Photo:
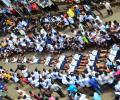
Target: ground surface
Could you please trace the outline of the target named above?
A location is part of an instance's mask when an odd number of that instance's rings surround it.
[[[111,21],[116,20],[120,22],[120,7],[113,7],[114,15],[108,17],[107,15],[106,17],[107,13],[105,9],[103,10],[102,11],[105,17],[102,19],[105,21],[113,20]],[[10,83],[8,87],[8,94],[11,98],[12,97],[13,100],[17,100],[17,98],[18,94],[16,93],[15,88],[16,85],[11,83]],[[112,90],[110,89],[106,90],[105,88],[106,91],[102,94],[102,100],[114,100],[114,94]],[[0,65],[4,66],[5,69],[11,69],[9,68],[15,69],[17,64],[10,63],[6,64],[2,61],[0,61]],[[27,66],[31,71],[37,67],[38,69],[42,70],[42,68],[46,67],[48,70],[49,68],[45,66],[40,64],[39,65],[35,64],[37,65],[33,64],[34,65],[30,64],[27,64]],[[32,88],[28,86],[24,86],[23,88],[22,86],[22,89],[27,91],[32,90],[36,93],[40,92],[38,91],[40,90],[32,89]],[[67,52],[67,54],[72,54],[70,53],[74,54],[76,52],[74,51],[72,52]],[[69,30],[70,29],[66,29],[64,32],[64,33],[68,33],[68,32]],[[61,98],[63,99],[59,99],[62,100],[66,100],[66,98]],[[26,55],[30,57],[31,57],[31,54]],[[89,96],[89,100],[92,100],[91,96],[90,98]],[[42,54],[42,56],[44,56],[47,54]],[[69,33],[70,34],[72,35],[72,33]],[[64,92],[66,93],[65,89]],[[86,94],[88,94],[87,92]],[[54,95],[56,95],[55,93]]]

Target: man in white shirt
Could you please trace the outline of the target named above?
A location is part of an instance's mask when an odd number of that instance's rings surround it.
[[[40,59],[34,56],[33,57],[32,62],[30,63],[37,64],[40,62]]]
[[[35,77],[32,77],[31,84],[36,87],[39,87],[39,79],[35,79]]]
[[[25,78],[28,77],[28,69],[26,68],[25,67],[22,71],[22,73]]]
[[[18,79],[17,73],[14,73],[13,75],[13,79],[15,83],[18,83],[19,81],[19,77]]]
[[[63,18],[64,22],[64,25],[67,26],[70,24],[67,18]]]
[[[116,91],[120,92],[120,81],[118,81],[118,82],[114,87]]]
[[[50,66],[52,59],[53,58],[49,55],[50,56],[47,56],[45,61],[45,65]]]
[[[45,77],[46,77],[49,72],[45,69],[43,67],[42,76]]]
[[[35,79],[39,79],[40,74],[38,72],[37,67],[33,73],[33,77],[34,75]]]
[[[108,15],[112,15],[113,13],[112,8],[109,2],[105,1],[104,1],[103,5],[106,7],[108,14]]]
[[[51,90],[57,93],[62,97],[64,97],[64,94],[62,90],[61,89],[62,87],[55,83],[52,83],[51,88]]]

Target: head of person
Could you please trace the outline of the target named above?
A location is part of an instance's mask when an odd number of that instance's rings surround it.
[[[27,99],[27,96],[25,95],[24,94],[23,99]]]
[[[97,79],[99,75],[96,73],[95,72],[95,76]]]
[[[2,65],[1,67],[0,65],[0,69],[3,69]]]
[[[82,77],[85,78],[85,74],[82,74]]]
[[[14,89],[19,90],[19,88],[17,87]]]
[[[38,72],[38,70],[39,69],[35,68],[35,72]]]
[[[92,77],[93,76],[89,75],[89,78],[92,79]]]
[[[22,99],[21,96],[18,96],[18,100],[21,100]]]
[[[35,80],[35,77],[32,77],[32,80]]]
[[[13,69],[10,69],[11,72],[13,72]]]
[[[43,69],[44,73],[46,70],[44,67]]]
[[[29,94],[32,94],[32,91],[29,91]]]

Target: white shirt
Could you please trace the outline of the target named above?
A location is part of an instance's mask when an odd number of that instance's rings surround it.
[[[85,79],[80,79],[76,82],[81,86],[79,87],[85,87],[84,80]]]
[[[22,21],[22,25],[27,26],[27,25],[26,21]]]
[[[114,61],[115,57],[114,55],[109,55],[108,57],[112,63]]]
[[[49,6],[53,5],[53,2],[51,0],[47,0],[49,1],[47,2]]]
[[[93,16],[92,15],[88,15],[90,16],[87,16],[87,18],[91,23],[95,20]]]
[[[60,62],[64,61],[65,57],[65,55],[61,55],[59,59]]]
[[[24,77],[28,77],[28,69],[27,68],[23,70],[22,69],[22,73]]]
[[[18,59],[14,57],[13,58],[12,62],[17,62]]]
[[[42,34],[45,36],[47,35],[47,32],[43,29],[41,29],[40,32]]]
[[[89,81],[89,77],[84,78],[84,81],[83,81],[86,86],[89,87],[90,87]]]
[[[84,15],[80,15],[79,17],[79,21],[82,22],[84,21]]]
[[[84,29],[82,24],[80,22],[79,27],[79,29],[84,32]]]
[[[81,36],[79,36],[78,39],[81,44],[84,44],[84,42]]]
[[[42,73],[42,76],[46,76],[48,73],[48,71],[45,72],[44,70]]]
[[[93,66],[95,61],[90,61],[92,60],[88,59],[88,66]]]
[[[117,70],[120,70],[120,65],[118,65],[117,68]]]
[[[78,99],[81,100],[89,100],[87,99],[85,94],[82,94],[80,98]]]
[[[32,81],[32,77],[29,77],[28,80],[31,84]]]
[[[116,84],[114,88],[115,88],[116,91],[120,91],[120,84]]]
[[[89,59],[94,61],[95,59],[97,57],[92,54],[89,54],[90,58]]]
[[[102,4],[106,7],[107,10],[111,9],[111,6],[109,2],[107,2],[105,3]]]
[[[118,51],[116,50],[110,49],[110,54],[114,55],[115,56],[116,56]]]
[[[38,72],[35,71],[33,75],[35,78],[35,79],[39,79],[39,75],[40,76]]]
[[[16,83],[20,80],[16,77],[18,76],[14,74],[13,79],[15,83],[16,81]]]
[[[43,88],[47,89],[48,87],[48,86],[45,81],[40,83],[43,87]]]
[[[56,77],[56,73],[54,72],[51,73],[51,78],[54,79],[58,78]]]
[[[98,78],[96,78],[98,82],[100,85],[104,85],[104,83],[102,78],[99,74]]]
[[[22,35],[26,35],[25,31],[21,29],[20,31],[19,29],[20,34]]]
[[[75,54],[74,57],[75,60],[79,60],[80,59],[80,55],[79,54]]]
[[[33,57],[33,63],[38,63],[39,59],[35,57]]]
[[[56,65],[57,68],[60,69],[62,64],[62,62],[58,62]]]
[[[67,18],[64,18],[64,23],[65,25],[69,25],[69,22]]]
[[[85,10],[85,11],[89,11],[90,9],[91,8],[87,5],[83,5]]]
[[[45,65],[48,65],[50,61],[52,58],[53,57],[49,56],[46,58]]]
[[[32,80],[31,83],[33,85],[37,87],[39,84],[38,83],[39,79],[34,79],[36,80]]]
[[[45,81],[48,86],[51,86],[51,79],[46,79]]]
[[[16,40],[17,36],[13,33],[11,33],[11,37],[15,38]]]
[[[68,17],[69,22],[72,24],[74,24],[74,19],[72,17]]]
[[[27,62],[27,58],[25,56],[23,59],[23,63],[26,63]]]
[[[62,83],[64,84],[68,84],[68,82],[66,78],[68,76],[66,74],[62,74]]]
[[[114,79],[108,72],[108,83],[111,84],[113,83]]]

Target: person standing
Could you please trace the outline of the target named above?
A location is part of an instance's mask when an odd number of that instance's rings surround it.
[[[97,80],[95,79],[97,78],[95,78],[90,75],[89,76],[89,83],[93,89],[94,90],[98,91],[99,92],[103,92]]]
[[[91,6],[93,9],[94,10],[95,10],[99,13],[102,18],[103,16],[103,15],[99,9],[99,7],[97,6],[99,6],[97,1],[98,1],[100,0],[95,1],[97,0],[90,0],[91,2]]]
[[[62,87],[57,84],[52,82],[51,89],[52,91],[57,93],[62,97],[64,97],[65,96],[62,90],[61,89]]]
[[[93,95],[93,100],[102,100],[102,99],[99,93],[95,91]]]
[[[104,0],[103,4],[107,10],[108,14],[108,15],[112,15],[113,13],[112,8],[109,2],[105,1]]]

